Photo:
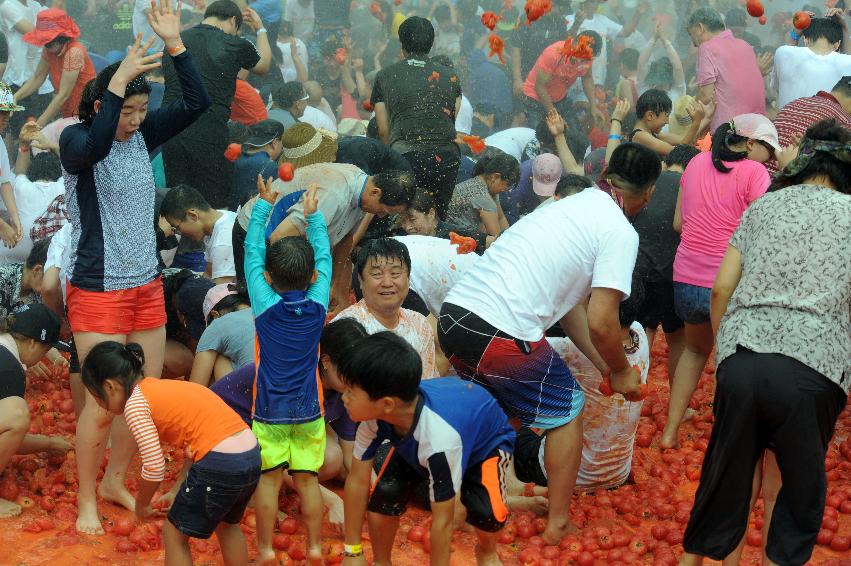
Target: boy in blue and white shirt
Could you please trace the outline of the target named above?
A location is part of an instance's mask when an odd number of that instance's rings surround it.
[[[432,514],[431,541],[432,564],[449,564],[455,500],[458,493],[467,511],[466,521],[476,528],[479,540],[476,553],[480,563],[497,562],[495,533],[503,527],[508,516],[503,494],[504,472],[510,461],[515,435],[498,403],[483,387],[454,378],[438,378],[421,382],[422,363],[419,355],[405,340],[391,332],[381,332],[364,338],[346,352],[338,364],[338,372],[345,386],[343,401],[351,419],[358,423],[352,465],[345,487],[345,553],[347,557],[362,557],[361,528],[365,511],[370,510],[369,526],[375,563],[389,564],[399,516],[404,512],[410,495],[419,484],[427,483]],[[371,474],[377,449],[387,439],[392,445],[370,492]]]

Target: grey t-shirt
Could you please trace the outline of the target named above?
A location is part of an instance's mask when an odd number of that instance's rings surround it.
[[[497,206],[494,197],[490,194],[486,184],[477,176],[458,184],[455,188],[447,210],[447,222],[469,231],[480,231],[481,218],[480,211],[491,212],[497,212]]]
[[[204,331],[198,343],[196,353],[207,351],[215,351],[227,357],[232,361],[234,370],[254,362],[254,341],[255,331],[253,314],[250,308],[245,308],[225,315],[214,320]]]

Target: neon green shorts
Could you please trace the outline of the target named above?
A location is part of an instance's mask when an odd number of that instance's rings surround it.
[[[252,430],[258,440],[261,450],[261,471],[265,472],[280,467],[287,469],[291,472],[306,472],[316,474],[324,462],[326,435],[324,419],[320,417],[312,422],[297,424],[267,424],[254,421],[252,425]]]

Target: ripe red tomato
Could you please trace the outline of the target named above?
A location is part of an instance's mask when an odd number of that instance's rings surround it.
[[[674,545],[681,544],[683,540],[683,534],[677,530],[671,530],[666,538],[667,543],[673,546]]]
[[[540,536],[534,535],[528,539],[531,546],[534,546],[539,548],[543,548],[546,544],[544,540]]]
[[[838,530],[839,524],[836,518],[825,516],[822,522],[822,528],[830,531],[835,533]]]
[[[749,15],[753,17],[757,18],[761,17],[764,13],[764,8],[760,0],[748,0],[746,5],[746,9]]]
[[[834,495],[827,496],[826,501],[826,506],[832,507],[838,510],[844,499],[844,498],[839,495]]]
[[[535,529],[530,523],[524,523],[519,525],[518,524],[517,533],[521,538],[526,539],[532,537],[535,533]]]
[[[535,547],[529,546],[520,553],[518,557],[521,565],[536,565],[538,560],[540,557],[540,551]]]
[[[278,172],[279,178],[283,181],[287,182],[292,180],[294,176],[294,172],[293,165],[289,162],[285,162],[279,165]]]
[[[799,11],[794,14],[793,19],[793,26],[799,31],[807,29],[810,25],[811,21],[811,17],[807,12],[803,11]]]
[[[498,536],[498,543],[503,544],[512,544],[515,540],[516,536],[514,531],[511,527],[506,527],[501,530]]]
[[[839,510],[844,514],[851,514],[851,499],[847,499],[841,503]]]
[[[113,531],[116,535],[123,536],[128,536],[134,530],[134,526],[133,522],[127,519],[118,519],[114,524]]]
[[[421,542],[424,536],[424,531],[423,527],[419,526],[414,526],[407,532],[407,540],[414,542]]]
[[[630,540],[628,548],[630,552],[634,553],[639,556],[643,556],[647,551],[647,545],[644,539],[640,537],[635,537]]]
[[[626,534],[621,532],[612,534],[612,541],[615,547],[624,547],[628,546],[630,542],[630,537]]]
[[[42,531],[50,530],[56,527],[54,523],[53,520],[47,517],[40,517],[35,520],[36,523]]]
[[[56,506],[56,502],[54,498],[50,496],[43,496],[40,501],[40,507],[46,511],[50,512],[54,510]]]
[[[848,551],[851,547],[851,538],[846,536],[834,535],[830,543],[830,548],[835,551],[840,552]]]
[[[296,561],[306,560],[306,555],[305,551],[300,544],[294,544],[288,551],[289,556]]]
[[[605,550],[609,550],[614,548],[614,542],[611,535],[606,534],[599,537],[598,541],[600,549]]]
[[[577,558],[577,562],[579,566],[593,566],[595,559],[592,553],[586,551],[582,551]]]
[[[290,545],[290,537],[287,535],[282,533],[278,533],[273,536],[272,545],[275,550],[287,550]]]
[[[665,540],[669,532],[669,528],[663,524],[656,524],[651,529],[651,533],[655,540]]]
[[[288,517],[281,521],[279,525],[279,531],[284,534],[291,535],[296,533],[298,529],[298,523],[293,519]]]
[[[759,25],[766,25],[767,21],[767,17],[764,15],[763,15],[758,18]]]
[[[59,407],[62,412],[67,414],[74,412],[74,405],[72,399],[66,399],[61,401]]]
[[[746,542],[747,545],[756,547],[760,548],[762,545],[762,534],[759,530],[751,529],[747,531]]]
[[[652,442],[653,436],[646,434],[640,434],[636,436],[636,444],[637,446],[645,448],[650,446]]]
[[[547,524],[547,520],[543,518],[536,518],[532,523],[534,527],[537,534],[541,534],[546,530]]]
[[[136,551],[136,547],[133,543],[126,539],[120,539],[116,544],[116,551],[120,553],[128,553]]]

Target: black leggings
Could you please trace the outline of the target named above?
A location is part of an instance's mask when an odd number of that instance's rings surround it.
[[[754,471],[760,457],[769,445],[775,452],[783,483],[777,498],[768,536],[766,552],[771,560],[780,565],[802,565],[810,559],[821,524],[826,492],[825,453],[838,416],[846,403],[846,396],[840,387],[803,363],[784,355],[756,353],[740,346],[735,354],[724,360],[718,368],[714,406],[715,422],[703,466],[700,482],[683,543],[686,552],[721,560],[734,550],[746,530]]]

